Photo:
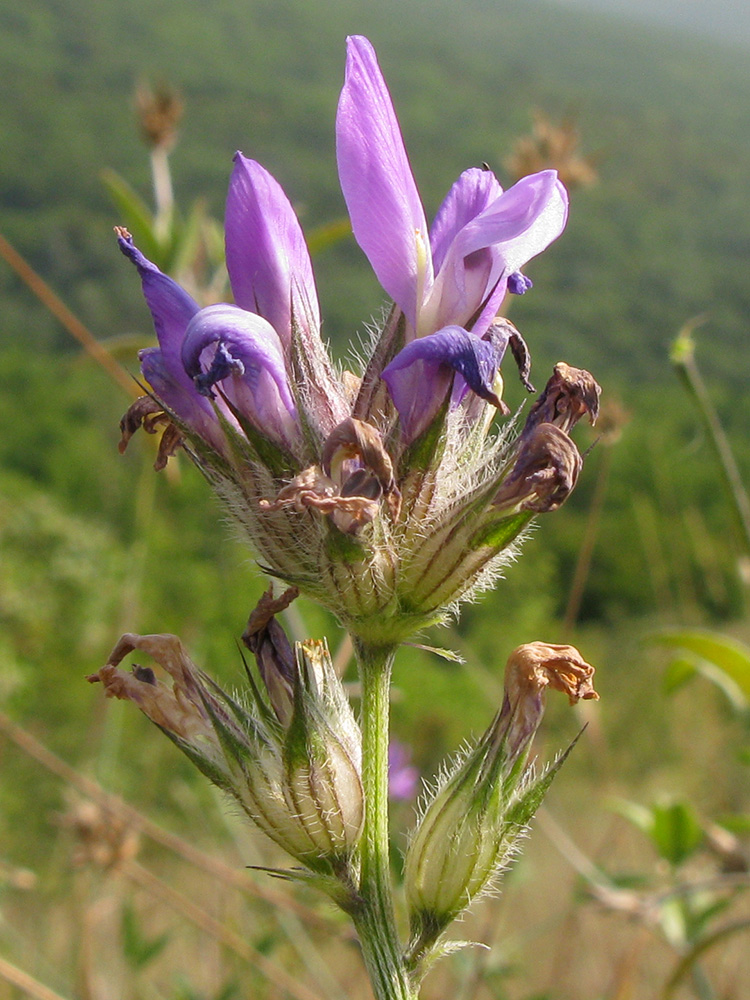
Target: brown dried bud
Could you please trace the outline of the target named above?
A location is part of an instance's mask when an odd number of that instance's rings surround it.
[[[280,723],[286,727],[289,723],[293,714],[295,676],[297,671],[295,655],[287,636],[275,616],[288,607],[299,594],[298,588],[289,588],[278,598],[273,598],[273,589],[269,588],[250,615],[241,640],[254,655],[272,707]]]
[[[356,468],[365,468],[374,474],[381,486],[383,495],[395,489],[392,461],[384,447],[380,433],[371,425],[355,418],[349,417],[337,426],[329,436],[324,445],[321,457],[321,467],[335,481],[341,484],[343,493],[346,480]],[[349,463],[354,463],[354,468],[349,468]]]
[[[587,414],[592,425],[596,422],[599,410],[600,387],[591,374],[585,370],[574,368],[560,361],[554,367],[553,374],[541,395],[529,412],[523,433],[524,437],[538,425],[545,422],[552,423],[568,434],[581,417]]]
[[[593,686],[594,667],[587,663],[575,647],[568,645],[557,645],[536,641],[519,647],[511,653],[506,665],[504,703],[495,725],[496,741],[506,743],[510,757],[515,758],[526,749],[541,721],[544,710],[544,692],[549,687],[567,694],[571,705],[580,700],[598,700],[598,695]]]
[[[567,434],[550,423],[541,423],[532,429],[528,436],[521,436],[518,456],[512,469],[501,485],[493,501],[495,507],[512,508],[540,513],[555,510],[564,502],[573,490],[582,467],[582,459],[575,444]]]
[[[355,534],[378,515],[382,499],[386,502],[391,518],[396,521],[399,515],[401,498],[394,479],[392,462],[384,447],[379,432],[371,425],[351,417],[338,425],[327,438],[321,456],[321,467],[313,466],[303,471],[280,491],[275,502],[261,501],[261,508],[272,511],[291,506],[299,510],[313,508],[329,516],[338,529],[346,534]]]
[[[159,727],[189,744],[198,740],[219,746],[204,703],[205,691],[201,673],[188,656],[179,639],[175,635],[161,634],[143,636],[127,633],[122,636],[111,653],[107,664],[96,673],[86,678],[91,682],[103,682],[107,696],[132,701]],[[143,651],[161,665],[173,680],[171,686],[156,679],[153,670],[135,665],[130,673],[118,669],[119,663],[134,650]]]
[[[154,467],[158,472],[165,467],[169,458],[173,456],[177,449],[183,442],[182,432],[173,424],[161,405],[152,397],[145,395],[136,399],[120,420],[121,439],[118,445],[120,453],[124,453],[133,434],[142,427],[147,434],[157,434],[161,427],[163,430]]]

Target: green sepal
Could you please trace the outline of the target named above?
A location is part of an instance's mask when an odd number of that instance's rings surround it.
[[[504,817],[504,826],[522,828],[527,826],[541,803],[552,782],[584,731],[584,726],[565,751],[560,754],[538,778],[532,780],[515,799],[509,806]]]
[[[395,414],[395,409],[380,374],[404,345],[406,324],[406,318],[400,308],[394,303],[386,319],[381,332],[374,344],[371,356],[367,362],[355,403],[352,408],[352,417],[368,421],[376,412],[386,417],[384,425],[388,425]]]
[[[287,450],[261,433],[241,414],[223,392],[221,397],[240,426],[253,450],[255,459],[261,463],[277,478],[287,478],[297,470],[297,463]],[[226,433],[228,425],[214,402],[214,409]],[[237,438],[236,431],[232,437]]]
[[[308,710],[304,702],[304,695],[300,681],[297,679],[294,688],[294,705],[291,719],[285,735],[283,746],[283,757],[285,765],[290,771],[297,766],[309,763],[311,750],[315,743]]]
[[[444,400],[436,415],[426,429],[406,448],[399,461],[400,472],[401,478],[409,472],[427,472],[439,465],[444,451],[446,441],[445,432],[445,423],[450,403],[451,391],[448,391]]]
[[[471,537],[468,544],[471,549],[479,549],[483,547],[495,548],[499,551],[507,547],[533,519],[533,514],[527,511],[523,511],[504,518],[493,520],[479,528]]]
[[[340,562],[351,564],[364,561],[367,556],[366,548],[353,536],[345,533],[329,523],[325,547],[326,555],[334,562]]]
[[[337,904],[343,912],[350,914],[354,912],[363,904],[355,888],[350,872],[337,870],[333,873],[338,866],[329,862],[328,866],[332,873],[328,873],[302,869],[285,869],[260,866],[247,866],[252,870],[260,871],[278,879],[304,885],[323,892]]]
[[[224,791],[236,797],[231,781],[227,774],[208,757],[199,753],[194,746],[162,726],[157,726],[212,783]]]
[[[314,426],[308,418],[307,403],[300,388],[306,385],[315,385],[317,381],[314,365],[308,363],[308,355],[300,335],[300,329],[292,306],[291,313],[291,345],[290,358],[292,374],[291,387],[297,408],[298,419],[309,455],[316,456],[320,453],[322,442]]]
[[[255,758],[250,746],[240,738],[237,733],[220,717],[208,699],[204,697],[203,703],[225,756],[235,760],[243,770],[247,762],[254,762]]]

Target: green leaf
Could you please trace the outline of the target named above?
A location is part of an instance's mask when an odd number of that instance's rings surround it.
[[[686,658],[678,657],[673,660],[668,666],[665,672],[663,680],[663,687],[666,694],[671,695],[681,688],[697,674],[697,667],[694,660]]]
[[[326,224],[315,227],[312,231],[308,232],[306,237],[310,254],[313,256],[351,235],[351,223],[348,217],[341,217]]]
[[[610,802],[610,807],[632,823],[652,840],[660,856],[666,859],[672,866],[677,867],[699,846],[703,838],[703,830],[692,809],[688,804],[677,802],[656,805],[649,807],[625,800],[617,799]]]
[[[750,649],[739,641],[722,635],[701,630],[688,630],[686,631],[671,631],[656,633],[648,638],[649,643],[687,651],[697,658],[696,669],[723,690],[730,698],[735,706],[746,709],[750,703]]]
[[[185,223],[178,226],[175,233],[171,255],[171,269],[173,273],[179,273],[192,267],[200,250],[202,233],[207,214],[206,205],[204,199],[197,199],[193,204]]]
[[[703,830],[692,808],[686,803],[675,802],[667,805],[657,805],[653,807],[653,826],[651,832],[651,838],[661,856],[667,860],[673,867],[678,867],[696,850],[703,840]]]
[[[121,921],[121,934],[123,954],[127,961],[134,969],[139,970],[143,968],[161,953],[169,941],[169,934],[165,933],[151,938],[145,936],[140,929],[137,917],[131,905],[125,905],[122,910]]]
[[[717,818],[716,822],[730,832],[738,836],[745,836],[750,835],[750,814],[737,814],[723,815]]]
[[[702,938],[678,963],[672,975],[666,984],[662,994],[663,1000],[669,1000],[676,992],[681,983],[692,970],[698,960],[703,955],[728,939],[738,933],[744,933],[750,929],[750,919],[745,917],[725,925],[710,935]]]
[[[650,836],[654,825],[654,818],[652,810],[641,804],[629,801],[624,799],[617,798],[609,801],[608,805],[611,810],[617,813],[630,822],[644,833]]]

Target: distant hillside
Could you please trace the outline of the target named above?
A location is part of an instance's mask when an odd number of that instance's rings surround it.
[[[365,32],[374,39],[394,94],[414,165],[430,214],[462,167],[486,160],[499,170],[515,136],[528,130],[535,106],[557,116],[571,110],[578,118],[586,149],[600,155],[600,185],[575,195],[569,230],[555,248],[529,268],[537,286],[513,311],[543,360],[563,355],[625,385],[634,377],[659,382],[666,378],[665,343],[687,317],[709,312],[713,374],[723,381],[745,377],[750,290],[747,269],[750,236],[750,68],[746,61],[699,42],[668,45],[644,31],[553,4],[516,0],[399,0],[367,6],[348,0],[312,5],[302,0],[197,0],[189,5],[180,0],[38,0],[32,5],[0,0],[0,57],[7,89],[0,111],[0,226],[101,336],[148,323],[131,275],[112,246],[111,227],[117,220],[98,180],[99,169],[112,165],[148,195],[147,160],[137,140],[129,102],[139,76],[168,79],[183,91],[189,111],[172,165],[179,199],[203,195],[220,215],[232,151],[239,146],[274,170],[300,208],[306,226],[343,213],[334,167],[333,124],[347,32]],[[329,335],[339,342],[380,307],[381,294],[352,243],[324,253],[317,264]],[[5,334],[49,343],[56,328],[0,265]]]
[[[685,33],[690,33],[710,38],[735,47],[750,48],[750,7],[745,0],[555,0],[561,4],[572,7],[610,12],[620,18],[631,19]]]

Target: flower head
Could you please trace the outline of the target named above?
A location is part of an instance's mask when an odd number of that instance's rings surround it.
[[[509,348],[528,390],[530,354],[516,327],[496,314],[507,291],[523,294],[532,286],[520,269],[562,232],[567,214],[567,197],[553,170],[532,175],[505,192],[489,170],[470,169],[459,175],[429,230],[388,91],[369,41],[351,37],[336,126],[339,173],[354,232],[395,307],[374,345],[361,379],[337,375],[320,338],[320,314],[310,258],[298,220],[282,188],[261,165],[237,152],[229,186],[225,224],[227,265],[234,301],[202,306],[143,255],[125,230],[118,230],[119,248],[138,270],[159,343],[141,352],[141,369],[149,391],[123,418],[122,448],[140,425],[150,432],[164,429],[157,467],[182,445],[203,471],[248,536],[266,571],[329,607],[356,636],[396,642],[443,616],[447,607],[488,583],[510,557],[513,545],[534,514],[556,509],[574,487],[582,463],[568,432],[584,411],[595,417],[596,384],[587,374],[560,364],[516,443],[490,430],[495,414],[507,415],[501,368]]]

